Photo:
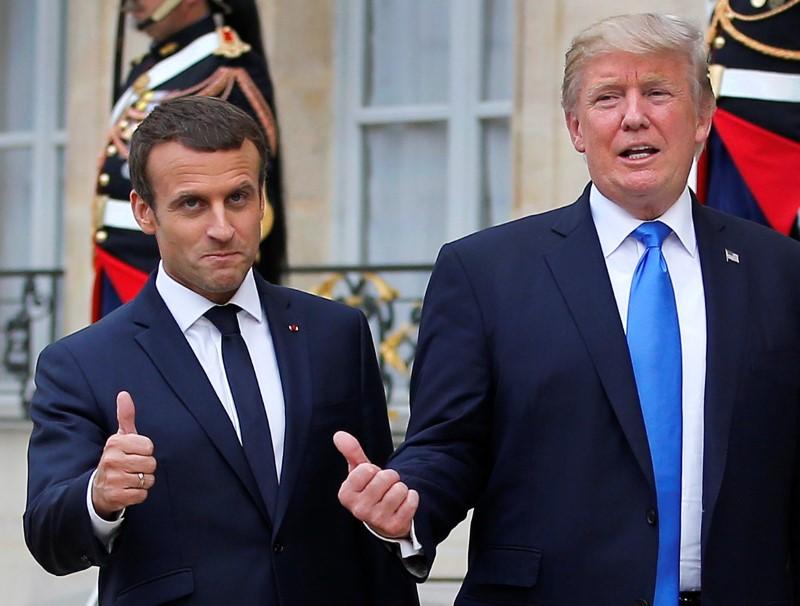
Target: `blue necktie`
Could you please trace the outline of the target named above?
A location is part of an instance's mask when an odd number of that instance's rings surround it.
[[[244,340],[241,335],[237,318],[239,307],[233,304],[211,307],[204,315],[220,330],[222,341],[222,356],[226,375],[238,416],[244,453],[255,478],[262,497],[270,513],[274,512],[277,498],[278,484],[271,435],[265,409],[252,362]]]
[[[673,606],[678,603],[679,585],[682,426],[681,357],[680,333],[675,299],[668,268],[661,249],[662,243],[672,230],[664,224],[657,221],[644,223],[631,233],[647,248],[634,271],[630,295],[627,322],[627,339],[648,440],[654,472],[658,510],[659,538],[655,596],[653,606]]]

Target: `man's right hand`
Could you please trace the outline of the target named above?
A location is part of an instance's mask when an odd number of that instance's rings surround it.
[[[410,489],[401,481],[398,473],[391,469],[381,469],[369,461],[357,439],[345,431],[338,431],[333,438],[334,444],[347,461],[349,472],[348,476],[342,484],[338,494],[339,502],[358,519],[364,522],[374,531],[385,538],[392,539],[409,538],[413,519],[419,503],[419,496],[416,490]]]
[[[122,390],[117,396],[117,408],[118,432],[108,438],[94,477],[92,489],[92,502],[97,514],[105,519],[113,519],[126,507],[141,503],[147,498],[148,492],[155,482],[156,461],[153,455],[154,449],[152,441],[148,437],[138,435],[135,424],[135,405],[129,393]]]

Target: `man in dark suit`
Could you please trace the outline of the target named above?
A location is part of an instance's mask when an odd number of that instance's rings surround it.
[[[339,432],[334,438],[352,471],[340,490],[340,500],[377,533],[399,543],[408,568],[424,579],[440,542],[473,507],[468,571],[456,602],[460,606],[483,604],[713,606],[791,605],[800,601],[800,433],[800,245],[761,226],[699,206],[686,184],[692,161],[708,134],[714,101],[706,76],[705,53],[700,31],[675,17],[631,14],[602,21],[578,35],[567,54],[563,93],[566,122],[574,148],[585,156],[592,182],[573,205],[472,235],[442,248],[426,294],[413,377],[408,438],[382,471],[351,436]]]
[[[415,587],[396,559],[338,504],[335,493],[347,470],[329,438],[340,427],[358,434],[370,456],[384,463],[392,450],[383,391],[368,325],[362,314],[348,307],[265,282],[251,270],[258,247],[268,149],[256,123],[243,111],[217,98],[187,97],[161,105],[138,127],[131,148],[133,214],[144,232],[156,236],[163,261],[137,298],[97,323],[48,347],[39,358],[31,415],[34,425],[29,448],[29,490],[24,522],[27,545],[43,567],[58,575],[98,565],[100,604],[135,605],[158,604],[351,605],[417,604]]]

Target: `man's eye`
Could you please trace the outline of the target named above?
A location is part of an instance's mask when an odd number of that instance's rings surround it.
[[[231,202],[238,203],[243,202],[247,200],[247,195],[243,192],[236,192],[232,194],[231,194],[229,198]]]
[[[189,210],[193,210],[199,208],[201,202],[197,199],[189,198],[182,201],[182,207]]]
[[[608,105],[612,104],[617,100],[617,96],[611,93],[607,93],[596,96],[595,103],[601,105]]]

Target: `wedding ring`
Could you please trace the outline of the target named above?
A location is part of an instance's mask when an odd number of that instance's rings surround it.
[[[141,472],[140,472],[137,474],[139,479],[139,489],[143,489],[144,488],[144,484],[145,478],[143,473]]]

